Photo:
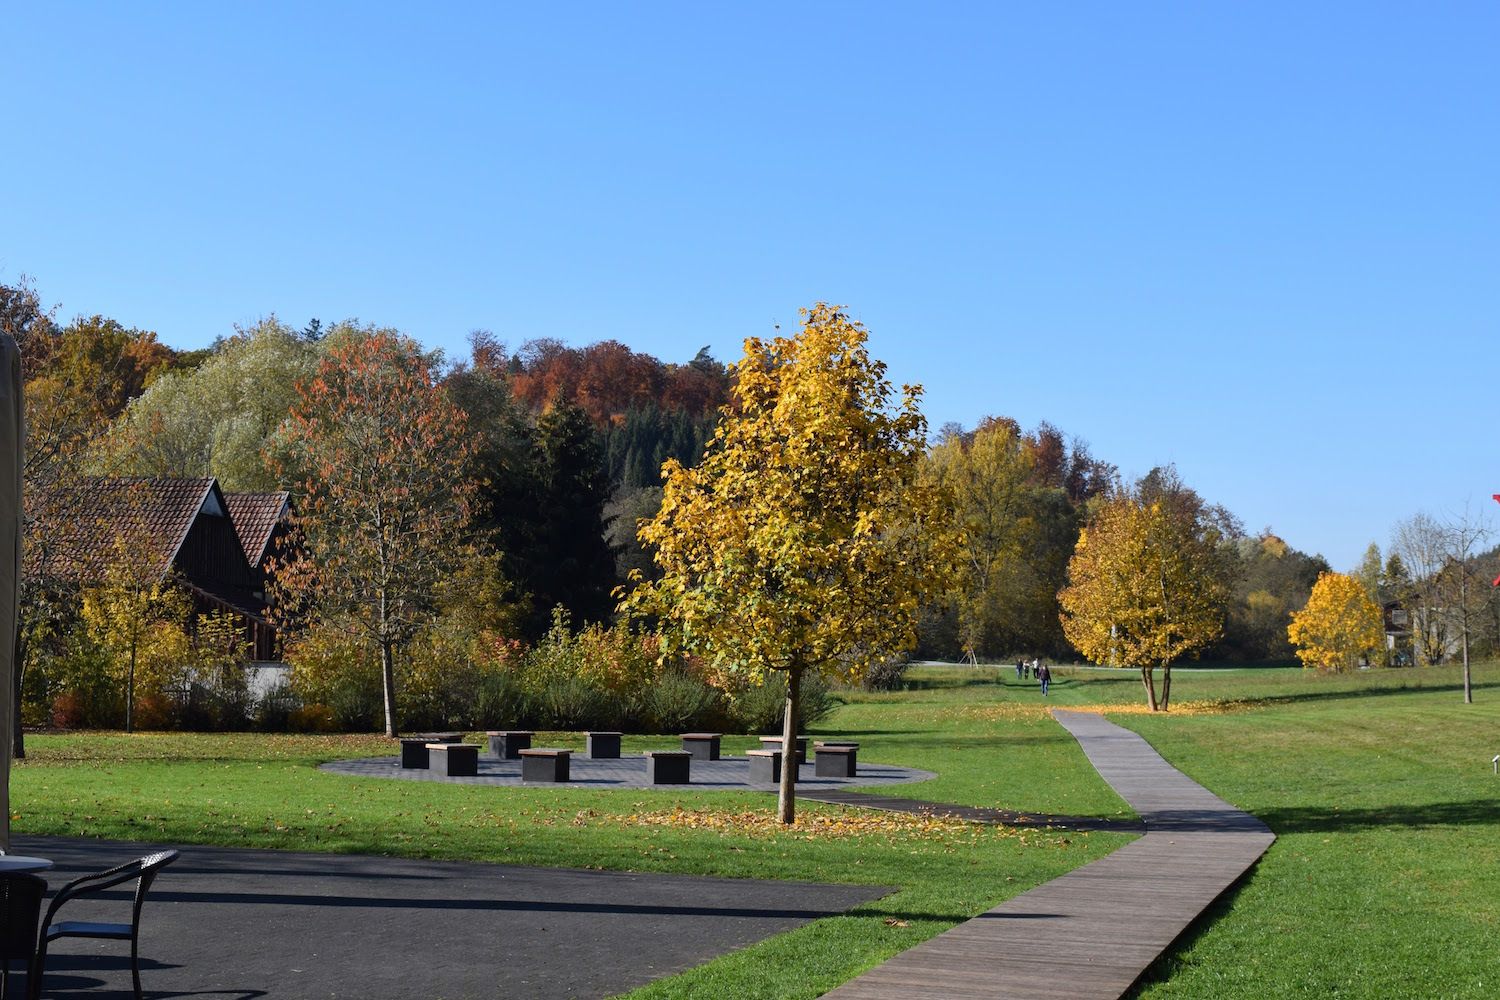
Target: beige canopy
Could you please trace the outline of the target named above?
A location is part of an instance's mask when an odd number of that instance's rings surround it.
[[[10,827],[9,781],[16,709],[14,702],[14,682],[22,529],[22,492],[24,424],[21,363],[17,344],[9,334],[0,334],[0,847],[9,850]]]

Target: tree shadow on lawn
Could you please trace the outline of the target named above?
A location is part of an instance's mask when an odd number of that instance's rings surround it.
[[[1450,693],[1461,694],[1463,687],[1461,683],[1426,684],[1404,682],[1398,686],[1388,686],[1341,690],[1274,693],[1242,699],[1248,704],[1259,704],[1263,706],[1367,699],[1387,696],[1429,693]],[[1480,682],[1476,681],[1470,685],[1473,690],[1500,690],[1500,681]]]
[[[958,680],[951,678],[902,678],[902,691],[924,691],[973,687],[998,687],[997,680],[994,674],[994,668],[980,667],[976,675]]]
[[[1388,828],[1417,829],[1463,826],[1500,826],[1500,799],[1474,800],[1353,809],[1334,809],[1326,807],[1298,807],[1258,810],[1255,815],[1278,834],[1356,832]]]

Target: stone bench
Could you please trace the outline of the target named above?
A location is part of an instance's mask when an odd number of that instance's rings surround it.
[[[591,731],[586,734],[586,755],[592,759],[617,759],[621,757],[621,741],[622,733],[616,732]]]
[[[751,750],[747,752],[749,763],[749,784],[779,784],[781,779],[782,761],[783,756],[780,748],[769,750]],[[794,768],[792,774],[794,782],[797,776]]]
[[[856,777],[856,761],[858,745],[821,744],[816,747],[815,758],[815,775],[819,777],[852,778]]]
[[[533,736],[533,731],[486,731],[491,755],[495,756],[501,759],[519,759],[521,751],[530,747]]]
[[[431,743],[454,744],[463,742],[463,733],[452,732],[448,733],[431,733],[415,734],[399,739],[401,747],[401,755],[400,768],[405,769],[427,769],[430,765],[430,757],[426,746]]]
[[[688,750],[665,750],[663,751],[645,751],[647,767],[647,782],[652,785],[665,784],[690,784],[690,768],[694,755]]]
[[[800,736],[795,738],[796,748],[795,762],[800,765],[807,763],[807,747],[808,737]],[[761,736],[760,740],[763,750],[782,750],[782,738],[777,736]]]
[[[553,748],[529,748],[518,751],[522,764],[522,782],[563,783],[569,781],[569,774],[571,751],[567,749]]]
[[[400,757],[400,768],[405,769],[428,769],[430,762],[430,756],[427,748],[429,740],[425,737],[400,739],[401,752]]]
[[[720,748],[721,734],[715,733],[686,733],[681,735],[682,750],[690,753],[695,759],[712,761],[720,759]]]
[[[426,745],[430,761],[429,767],[435,773],[448,777],[478,776],[478,746],[464,743],[440,743],[434,742]]]

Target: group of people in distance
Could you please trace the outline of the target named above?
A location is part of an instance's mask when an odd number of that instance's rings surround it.
[[[1015,666],[1017,679],[1029,679],[1033,677],[1040,682],[1041,692],[1044,697],[1048,694],[1051,678],[1050,668],[1037,657],[1030,660],[1018,660]]]

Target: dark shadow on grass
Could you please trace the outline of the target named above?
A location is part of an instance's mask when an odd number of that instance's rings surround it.
[[[983,673],[976,676],[956,680],[949,678],[936,679],[916,678],[907,678],[903,680],[902,691],[916,691],[949,690],[975,686],[992,687],[996,686],[996,679],[991,668],[987,676]],[[979,671],[986,671],[982,666]]]
[[[1461,683],[1445,684],[1403,684],[1399,686],[1387,686],[1330,691],[1289,692],[1265,695],[1246,700],[1250,703],[1258,703],[1262,705],[1293,704],[1354,700],[1420,693],[1461,693],[1463,688]],[[1491,689],[1500,689],[1500,681],[1476,682],[1471,685],[1474,690]]]
[[[1356,832],[1386,828],[1419,829],[1459,826],[1500,826],[1500,799],[1477,800],[1336,810],[1326,807],[1301,807],[1264,809],[1257,812],[1257,816],[1278,834],[1345,832]]]

